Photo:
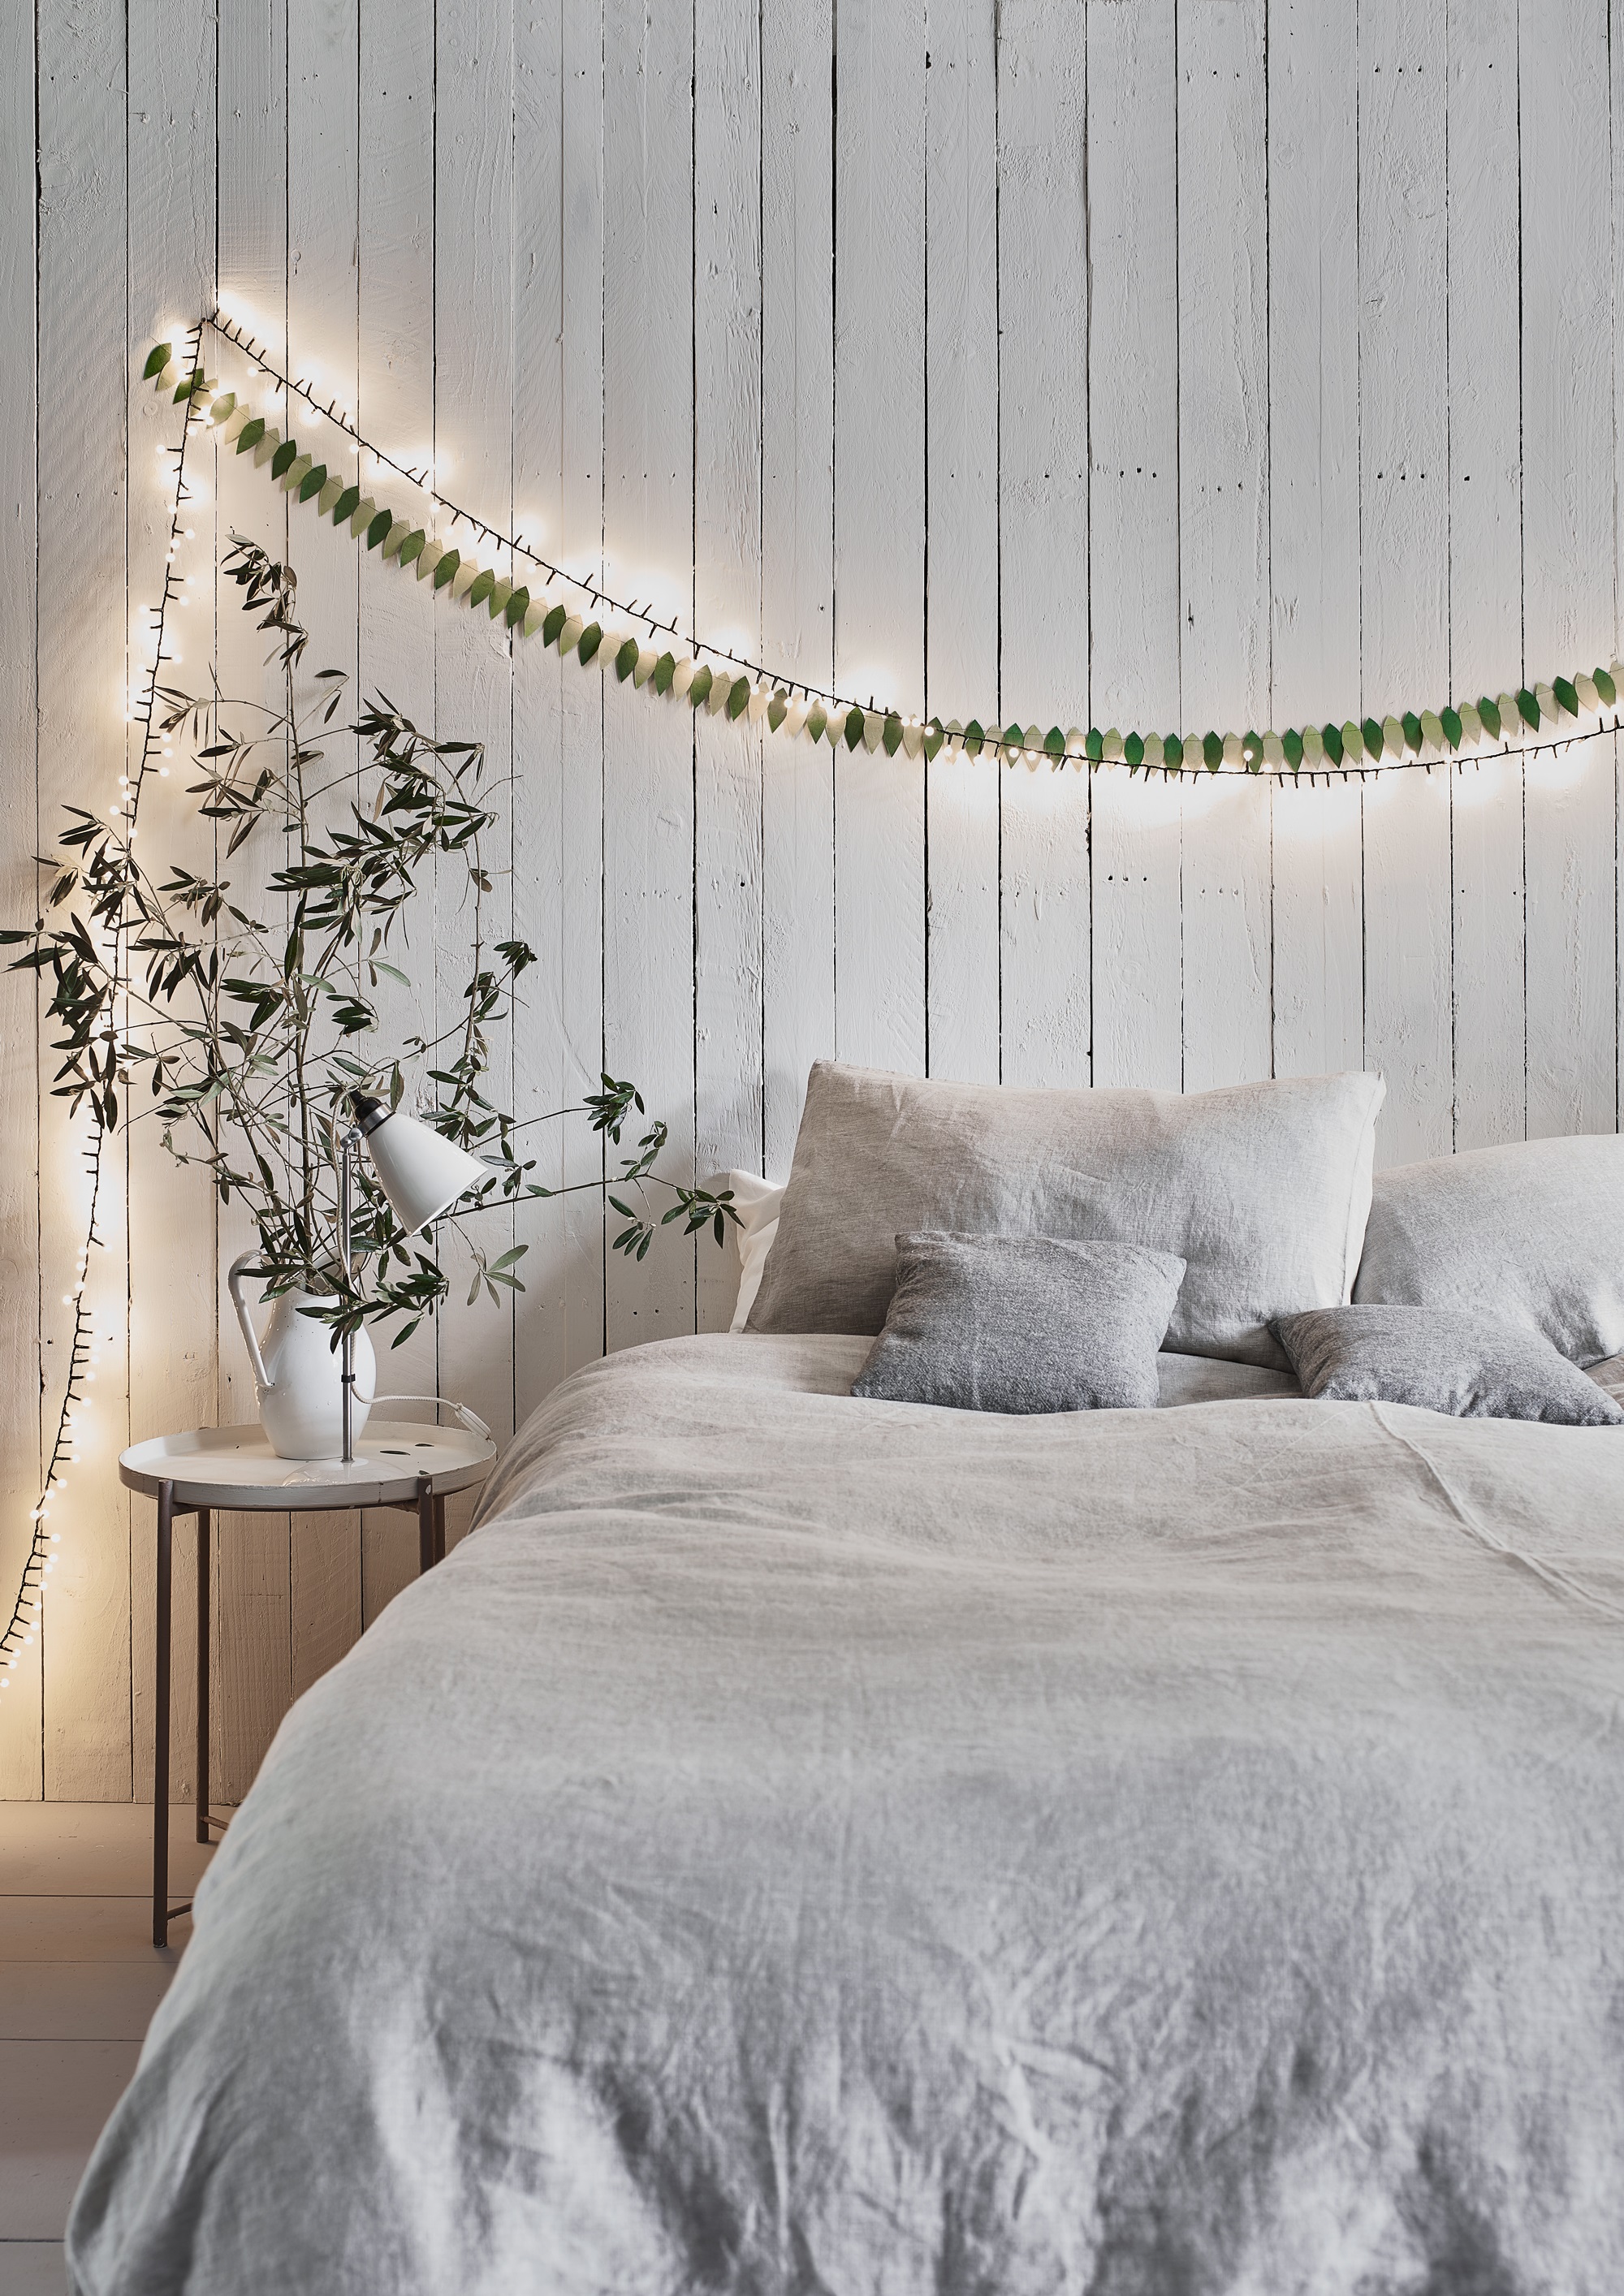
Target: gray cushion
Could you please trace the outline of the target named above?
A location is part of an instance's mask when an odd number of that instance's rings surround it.
[[[1184,1262],[1175,1255],[1133,1246],[1029,1236],[1008,1237],[931,1233],[898,1236],[896,1287],[884,1325],[851,1390],[859,1398],[1013,1414],[1120,1407],[1154,1408],[1160,1400],[1157,1353],[1184,1275]]]
[[[1166,1343],[1174,1349],[1284,1367],[1267,1324],[1275,1315],[1348,1300],[1368,1211],[1374,1125],[1385,1088],[1378,1076],[1355,1074],[1238,1086],[1189,1096],[1140,1090],[1043,1090],[947,1083],[820,1062],[813,1068],[777,1232],[746,1328],[761,1332],[878,1332],[892,1294],[898,1233],[1029,1234],[1134,1243],[1182,1257],[1187,1271]]]
[[[1480,1316],[1424,1308],[1352,1305],[1277,1319],[1275,1329],[1307,1396],[1334,1400],[1387,1400],[1455,1416],[1486,1416],[1571,1425],[1624,1424],[1624,1409],[1537,1332]]]
[[[1516,1143],[1392,1168],[1378,1176],[1353,1298],[1362,1303],[1416,1305],[1486,1312],[1541,1332],[1569,1359],[1584,1366],[1624,1350],[1624,1138],[1605,1134]]]

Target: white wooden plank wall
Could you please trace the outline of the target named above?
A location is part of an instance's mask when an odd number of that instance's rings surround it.
[[[173,416],[131,381],[132,363],[217,291],[389,447],[427,456],[472,508],[783,669],[964,718],[1233,732],[1476,694],[1612,656],[1617,645],[1621,29],[1597,0],[44,0],[0,21],[1,715],[7,918],[32,906],[30,856],[70,797],[105,803],[123,750],[122,694],[164,555],[159,454]],[[670,1169],[787,1168],[807,1063],[820,1053],[975,1078],[1180,1086],[1371,1062],[1389,1076],[1385,1160],[1619,1121],[1617,744],[1599,736],[1555,760],[1334,790],[1161,784],[793,746],[563,666],[324,537],[231,456],[201,472],[199,564],[236,523],[293,550],[317,656],[514,775],[493,922],[538,951],[498,1070],[521,1114],[576,1099],[603,1067],[636,1078],[671,1129]],[[48,1627],[0,1711],[0,1793],[127,1797],[148,1778],[152,1524],[117,1493],[110,1462],[128,1435],[251,1406],[220,1275],[246,1237],[140,1134],[110,1162],[96,1282],[104,1360]],[[460,1392],[504,1431],[603,1348],[726,1322],[732,1265],[670,1239],[638,1270],[607,1253],[595,1199],[574,1195],[522,1215],[527,1290],[508,1315],[461,1305],[384,1363],[390,1386]],[[414,1568],[413,1525],[388,1516],[234,1519],[216,1527],[217,1778],[239,1795],[289,1699],[338,1658]],[[0,1567],[15,1571],[58,1382],[82,1201],[73,1127],[38,1094],[51,1055],[25,987],[1,975],[0,1259],[10,1378],[0,1421]],[[447,870],[383,1022],[400,1035],[447,1013],[461,981],[462,883]],[[203,581],[177,636],[188,668],[274,699],[253,635]],[[603,1150],[580,1120],[529,1136],[550,1184],[590,1178]],[[186,1745],[191,1641],[181,1627],[176,1723]],[[180,1539],[177,1620],[190,1615],[191,1533]]]

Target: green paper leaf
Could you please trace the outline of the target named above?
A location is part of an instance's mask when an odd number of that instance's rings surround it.
[[[887,756],[894,757],[902,742],[903,729],[900,717],[895,713],[889,713],[885,719],[882,734],[882,746]]]
[[[1052,726],[1045,736],[1043,747],[1050,757],[1057,758],[1063,758],[1065,751],[1065,734],[1057,726]]]
[[[466,594],[466,603],[471,609],[481,604],[488,599],[495,586],[496,578],[493,569],[485,568],[476,576]]]
[[[862,741],[865,728],[865,713],[859,706],[853,704],[846,718],[844,731],[846,742],[849,750],[855,750]]]
[[[751,696],[750,683],[747,676],[740,676],[735,677],[729,692],[725,707],[726,716],[730,721],[735,721],[748,708]]]
[[[1402,721],[1407,742],[1414,754],[1419,755],[1423,744],[1423,735],[1420,718],[1415,712],[1406,712]]]
[[[651,681],[658,693],[663,695],[670,691],[674,679],[676,665],[674,654],[668,651],[661,654],[655,666]]]
[[[149,352],[143,369],[143,381],[150,380],[160,374],[169,363],[172,356],[172,345],[164,341]]]
[[[1343,756],[1343,741],[1341,729],[1333,723],[1328,722],[1322,729],[1322,736],[1325,755],[1333,765],[1341,765]]]
[[[176,387],[172,403],[180,403],[188,399],[202,386],[204,380],[204,371],[201,366],[196,368]]]
[[[511,628],[521,623],[529,609],[530,600],[528,587],[522,586],[511,593],[504,610],[505,625]]]
[[[1090,762],[1100,762],[1103,754],[1103,738],[1098,728],[1090,727],[1087,734],[1085,742],[1085,752]]]
[[[688,686],[686,697],[691,706],[696,709],[708,697],[714,681],[712,669],[709,664],[702,664]]]
[[[1017,722],[1006,726],[1001,738],[1005,749],[1012,751],[1020,750],[1024,744],[1024,732]]]
[[[354,513],[361,499],[359,487],[352,485],[344,489],[334,504],[332,515],[332,523],[337,526],[346,523]]]
[[[297,490],[298,500],[302,504],[316,494],[326,482],[328,473],[324,464],[317,464],[313,467],[300,482]]]
[[[828,722],[826,712],[821,703],[816,701],[809,710],[805,724],[805,728],[815,744],[822,740]]]
[[[427,537],[424,529],[417,529],[408,534],[402,543],[398,554],[399,564],[404,567],[414,561],[425,545]]]
[[[1516,692],[1515,700],[1520,716],[1530,730],[1538,730],[1541,718],[1540,708],[1537,697],[1526,687]]]
[[[788,713],[789,702],[787,695],[781,690],[776,690],[768,703],[767,717],[770,730],[776,733]]]
[[[1202,738],[1202,748],[1204,763],[1210,771],[1218,771],[1221,766],[1223,754],[1223,739],[1216,732],[1209,730]]]
[[[1357,723],[1350,719],[1344,722],[1340,730],[1343,761],[1349,764],[1357,764],[1364,755],[1364,737]]]
[[[942,747],[947,738],[946,732],[939,719],[933,718],[928,724],[923,734],[923,750],[926,762],[932,761]]]
[[[1250,728],[1243,739],[1242,746],[1243,762],[1248,771],[1254,774],[1259,771],[1263,758],[1262,737],[1254,730]]]
[[[1366,717],[1360,728],[1366,752],[1373,759],[1378,759],[1383,755],[1384,742],[1384,732],[1382,723],[1372,717]]]
[[[555,644],[568,618],[566,607],[562,603],[554,605],[544,619],[542,632],[545,645],[550,647]],[[664,658],[668,662],[670,656]],[[655,678],[658,684],[658,670]]]
[[[236,452],[240,455],[258,446],[264,435],[266,427],[264,418],[253,417],[244,427],[236,440]]]
[[[1611,709],[1617,701],[1617,689],[1615,682],[1608,671],[1598,668],[1591,673],[1600,698]]]
[[[595,620],[583,629],[576,649],[579,661],[584,665],[590,661],[600,647],[603,634],[601,625]]]
[[[279,480],[298,458],[299,449],[296,439],[288,438],[278,447],[271,460],[271,472],[273,479]]]
[[[1576,718],[1579,715],[1579,701],[1574,684],[1564,676],[1559,676],[1553,680],[1553,689],[1558,702],[1564,711]]]
[[[980,755],[984,745],[986,738],[984,731],[980,722],[972,718],[964,728],[964,745],[966,755],[974,758]]]
[[[385,509],[378,511],[368,525],[365,535],[365,545],[369,551],[378,546],[386,537],[393,523],[393,513]]]
[[[1136,769],[1144,760],[1144,746],[1142,738],[1135,732],[1130,731],[1124,738],[1124,757],[1130,767]]]
[[[214,401],[209,412],[211,422],[216,425],[223,424],[229,420],[236,406],[236,396],[234,392],[227,392]]]
[[[1181,738],[1176,734],[1169,734],[1163,740],[1162,750],[1164,766],[1171,770],[1182,767],[1184,758],[1184,747]]]
[[[1492,698],[1486,696],[1480,698],[1477,706],[1479,716],[1486,730],[1492,739],[1499,739],[1502,733],[1502,719],[1497,705]]]
[[[1457,749],[1462,745],[1464,731],[1458,712],[1451,706],[1447,706],[1439,714],[1439,720],[1446,737],[1451,748]]]
[[[628,636],[622,643],[615,657],[614,666],[619,680],[623,683],[629,676],[636,663],[639,651],[636,639]]]
[[[1282,734],[1282,746],[1286,759],[1294,774],[1300,769],[1303,753],[1301,733],[1296,728],[1289,728]]]
[[[453,581],[461,562],[459,552],[454,548],[447,551],[437,562],[431,572],[432,588],[438,590]]]

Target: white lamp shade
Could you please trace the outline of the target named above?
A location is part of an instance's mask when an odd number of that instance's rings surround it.
[[[492,1168],[420,1121],[398,1112],[375,1114],[381,1104],[357,1105],[365,1144],[382,1191],[407,1234],[422,1229],[448,1209],[460,1196],[493,1177]]]

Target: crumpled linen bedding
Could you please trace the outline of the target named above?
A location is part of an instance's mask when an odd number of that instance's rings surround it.
[[[1168,1410],[1010,1419],[849,1399],[867,1340],[734,1337],[674,1341],[610,1358],[561,1388],[511,1446],[473,1533],[293,1709],[198,1896],[195,1935],[79,2192],[68,2243],[79,2296],[1614,2296],[1624,2282],[1624,1435],[1264,1396]]]

